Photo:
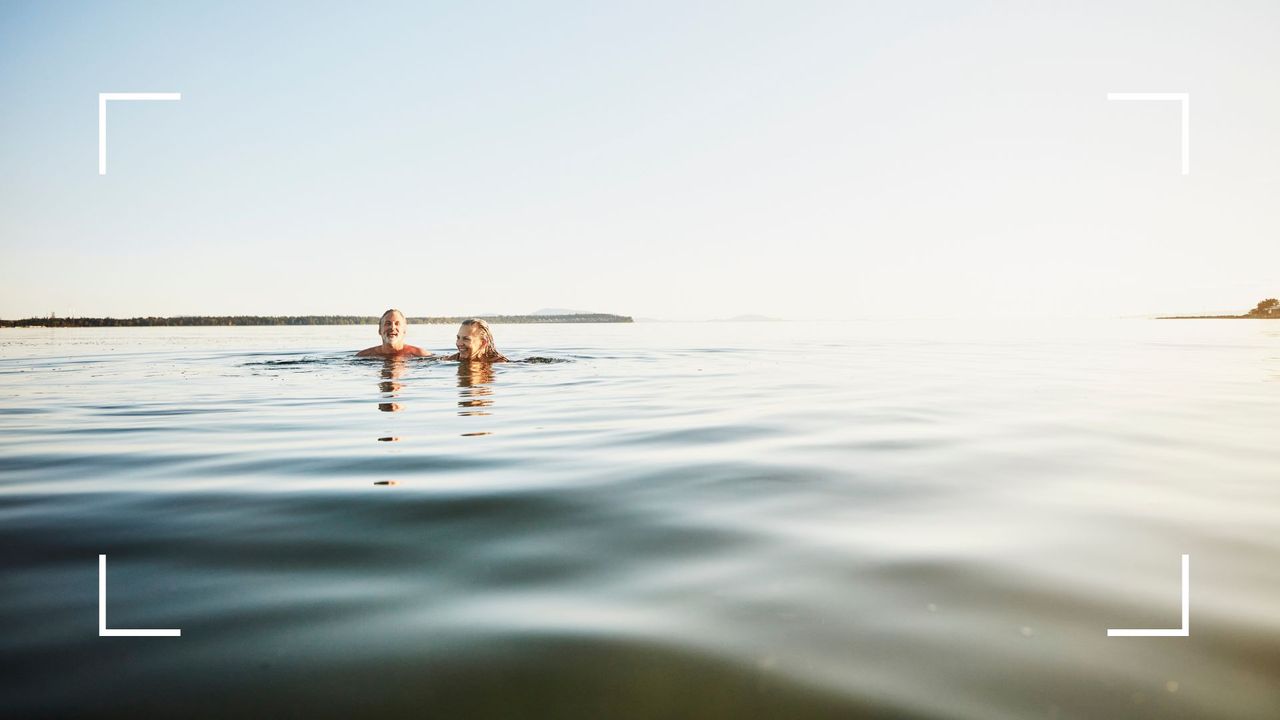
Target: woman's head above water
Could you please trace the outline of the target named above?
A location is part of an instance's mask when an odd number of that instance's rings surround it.
[[[487,322],[483,319],[473,318],[462,322],[457,332],[455,344],[458,352],[455,358],[460,361],[495,362],[500,362],[508,360],[495,348],[492,332]]]

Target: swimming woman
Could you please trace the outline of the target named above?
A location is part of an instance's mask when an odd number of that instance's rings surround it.
[[[443,359],[452,361],[490,363],[510,361],[494,347],[493,335],[488,324],[484,319],[473,318],[464,321],[460,326],[456,338],[456,345],[458,352]]]
[[[406,344],[404,339],[407,331],[407,319],[400,310],[392,308],[384,312],[379,321],[379,331],[382,341],[380,345],[364,349],[357,353],[357,357],[404,358],[413,357],[429,357],[433,354],[418,347]]]

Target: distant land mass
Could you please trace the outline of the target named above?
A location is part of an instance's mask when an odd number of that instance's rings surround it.
[[[1270,298],[1260,302],[1253,309],[1242,315],[1211,315],[1189,316],[1173,316],[1161,317],[1156,319],[1280,319],[1280,299]]]
[[[66,318],[50,317],[13,320],[0,320],[0,327],[76,327],[237,326],[322,325],[356,325],[377,324],[380,318],[376,316],[311,315],[307,316],[182,316],[174,317],[94,318],[86,317]],[[565,314],[502,315],[494,314],[479,316],[493,324],[565,323],[633,323],[632,317],[605,313],[573,313]],[[408,317],[410,324],[457,324],[471,316],[445,317],[421,317]]]

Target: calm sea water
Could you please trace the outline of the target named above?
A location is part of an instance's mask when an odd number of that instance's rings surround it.
[[[0,330],[0,714],[130,713],[515,717],[1277,718],[1280,708],[1280,322],[1135,320],[1098,322],[672,324],[497,326],[500,350],[568,361],[467,370],[454,363],[354,361],[347,352],[377,342],[372,327]],[[98,554],[107,554],[109,627],[182,629],[181,638],[98,637]],[[1190,637],[1108,638],[1106,629],[1179,627],[1181,554],[1190,554]],[[413,326],[409,341],[446,350],[453,327]]]

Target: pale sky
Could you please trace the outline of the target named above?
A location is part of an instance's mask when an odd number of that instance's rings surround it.
[[[698,319],[755,313],[795,319],[983,315],[1124,316],[1166,312],[1242,312],[1280,289],[1280,3],[776,2],[385,3],[361,4],[20,3],[0,2],[0,315],[375,314],[393,304],[412,315],[454,315],[561,307],[655,318]],[[179,102],[119,102],[109,105],[108,174],[97,174],[97,97],[99,92],[182,92]],[[1181,175],[1178,103],[1107,101],[1107,92],[1190,92],[1190,175]]]

